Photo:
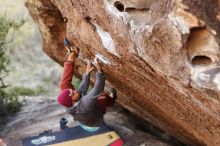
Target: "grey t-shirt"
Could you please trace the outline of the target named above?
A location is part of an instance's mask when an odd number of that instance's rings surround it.
[[[80,84],[78,91],[79,91],[81,96],[80,99],[76,105],[72,108],[67,110],[74,118],[74,120],[76,120],[82,124],[87,125],[85,126],[95,127],[99,126],[102,122],[104,113],[98,104],[96,99],[98,95],[104,92],[105,82],[105,78],[103,73],[96,73],[96,81],[94,86],[91,91],[90,90],[88,94],[86,94],[89,86],[90,76],[89,74],[85,74],[84,73],[82,82]]]

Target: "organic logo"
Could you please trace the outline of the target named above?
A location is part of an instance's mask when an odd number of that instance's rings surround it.
[[[38,145],[47,143],[52,141],[56,139],[55,136],[45,136],[41,137],[37,139],[31,141],[32,144]]]

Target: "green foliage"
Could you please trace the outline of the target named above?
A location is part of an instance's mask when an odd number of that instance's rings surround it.
[[[36,86],[36,89],[21,87],[10,87],[7,91],[7,93],[11,96],[17,97],[20,96],[36,96],[41,95],[46,93],[46,91],[42,86],[38,86],[37,88]]]
[[[6,56],[5,52],[7,40],[7,37],[10,30],[13,29],[13,31],[18,30],[20,26],[24,24],[24,21],[20,22],[22,23],[17,23],[13,21],[7,19],[3,16],[0,16],[0,75],[1,75],[8,72],[7,65],[9,64],[9,60],[8,56]]]
[[[79,86],[81,82],[81,80],[76,77],[74,77],[72,81],[72,85],[73,84],[75,88],[79,88]]]
[[[0,117],[7,116],[15,112],[19,111],[19,110],[22,105],[18,100],[17,96],[11,96],[6,92],[4,90],[0,90],[0,106],[1,104],[0,111]]]
[[[11,87],[3,89],[0,90],[0,124],[0,128],[1,130],[1,125],[5,122],[6,118],[4,118],[14,113],[19,111],[22,105],[22,104],[18,99],[19,96],[36,96],[41,95],[46,93],[46,91],[42,86],[38,86],[38,87],[34,89],[21,87]]]
[[[6,39],[8,32],[10,28],[10,24],[7,20],[6,21],[4,17],[0,17],[0,75],[2,75],[2,73],[7,72],[7,66],[9,63],[9,59],[5,54],[5,49]]]
[[[10,30],[16,31],[24,22],[18,23],[15,22],[7,19],[3,16],[0,16],[0,79],[1,83],[0,88],[0,118],[3,116],[9,115],[19,110],[22,104],[19,102],[17,96],[10,94],[5,91],[5,88],[8,86],[4,84],[3,79],[4,78],[7,76],[8,70],[8,66],[10,61],[8,56],[5,53],[6,49],[6,45],[8,40],[7,38]],[[13,36],[12,34],[11,38]],[[1,123],[1,119],[0,120]]]

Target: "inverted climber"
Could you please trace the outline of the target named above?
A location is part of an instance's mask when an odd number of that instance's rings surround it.
[[[110,88],[108,92],[104,92],[105,82],[105,78],[103,70],[101,65],[98,59],[95,58],[94,65],[89,61],[87,61],[87,66],[81,82],[78,89],[74,89],[76,88],[71,83],[74,73],[74,67],[75,61],[79,53],[79,49],[75,47],[65,38],[64,43],[68,51],[68,58],[64,65],[64,69],[62,77],[60,82],[60,86],[61,92],[58,97],[58,103],[66,108],[68,112],[73,116],[75,120],[79,122],[81,127],[86,130],[91,132],[92,131],[97,131],[103,123],[103,117],[106,112],[107,107],[112,106],[117,98],[117,94],[115,88]],[[90,77],[90,73],[96,68],[97,72],[96,73],[96,80],[93,88],[87,93],[89,87]]]

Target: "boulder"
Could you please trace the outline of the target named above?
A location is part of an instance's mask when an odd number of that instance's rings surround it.
[[[85,60],[97,58],[102,62],[108,85],[113,86],[119,90],[119,96],[118,102],[133,113],[168,132],[183,142],[190,145],[203,145],[216,146],[220,145],[220,73],[219,58],[220,54],[219,50],[220,32],[220,0],[208,0],[204,1],[198,0],[113,0],[25,0],[25,4],[29,10],[31,15],[38,25],[42,36],[43,44],[43,50],[54,60],[62,65],[67,58],[63,42],[64,37],[68,37],[75,46],[80,48],[80,56],[76,63],[76,76],[80,77],[84,71],[85,67]]]

